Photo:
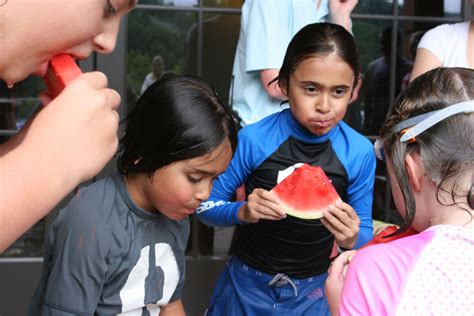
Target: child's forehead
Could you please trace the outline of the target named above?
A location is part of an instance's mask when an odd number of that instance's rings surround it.
[[[336,55],[330,54],[331,55],[319,56],[312,56],[301,61],[301,62],[294,70],[291,75],[291,79],[303,82],[339,82],[339,84],[352,84],[355,76],[353,69],[343,60]]]

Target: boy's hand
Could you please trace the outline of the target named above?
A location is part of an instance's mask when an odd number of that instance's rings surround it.
[[[117,133],[119,120],[119,116],[116,110],[120,102],[120,96],[116,91],[107,88],[107,78],[102,72],[89,72],[81,75],[70,83],[54,100],[50,100],[44,93],[41,97],[42,101],[49,104],[40,111],[32,121],[24,141],[31,141],[35,146],[39,144],[43,145],[39,159],[44,159],[43,163],[55,164],[59,170],[63,170],[64,176],[78,183],[87,180],[96,175],[116,152],[118,141]],[[39,162],[36,157],[35,161]]]
[[[348,204],[338,200],[334,205],[329,206],[327,210],[324,213],[324,217],[320,219],[323,224],[334,236],[337,244],[340,247],[348,249],[352,249],[356,242],[359,230],[360,221],[354,209]]]
[[[248,201],[240,209],[238,215],[240,221],[252,223],[257,223],[260,219],[275,220],[279,220],[286,217],[286,213],[285,213],[280,209],[278,200],[272,192],[262,189],[255,189],[248,197]]]

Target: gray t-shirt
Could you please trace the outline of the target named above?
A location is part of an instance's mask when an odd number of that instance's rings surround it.
[[[174,221],[159,213],[151,213],[136,206],[129,195],[123,177],[118,174],[114,174],[87,187],[80,189],[58,216],[50,228],[45,247],[45,255],[41,280],[29,308],[29,315],[74,315],[85,314],[108,315],[112,314],[137,315],[158,315],[161,306],[180,298],[185,278],[185,249],[189,233],[189,220]]]

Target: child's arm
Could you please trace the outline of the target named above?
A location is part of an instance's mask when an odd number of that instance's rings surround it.
[[[418,48],[417,51],[415,60],[413,68],[411,74],[410,78],[410,82],[412,81],[420,75],[432,69],[442,66],[442,63],[436,55],[429,50],[424,48]]]
[[[285,96],[280,87],[278,84],[278,81],[275,81],[269,85],[269,83],[279,75],[279,69],[265,69],[260,72],[260,77],[262,85],[262,86],[268,94],[271,97],[275,99],[282,100],[288,100],[287,96]]]
[[[93,197],[83,194],[88,189],[81,189],[71,200],[69,204],[59,212],[57,217],[50,227],[45,245],[45,263],[40,284],[31,302],[29,315],[72,315],[87,314],[91,315],[95,312],[108,276],[112,273],[109,269],[113,264],[109,256],[111,252],[118,262],[120,257],[114,249],[111,242],[124,239],[117,238],[99,209],[103,205],[99,199],[103,198],[101,194],[97,194]],[[127,248],[126,244],[122,242],[123,248]]]
[[[262,189],[256,188],[248,197],[248,202],[228,202],[236,190],[227,190],[227,195],[222,193],[226,191],[222,182],[228,182],[232,183],[232,179],[228,177],[231,172],[226,171],[214,184],[210,199],[208,201],[201,204],[196,213],[199,219],[208,225],[215,226],[230,226],[245,223],[255,223],[262,219],[273,220],[279,220],[286,217],[286,213],[283,212],[279,206],[279,202],[272,192]],[[230,185],[230,188],[236,188],[239,186]]]
[[[255,153],[251,148],[251,135],[245,132],[246,127],[239,132],[239,142],[235,153],[230,163],[225,172],[218,177],[214,182],[210,197],[206,202],[201,203],[201,206],[196,210],[196,214],[199,219],[206,224],[212,226],[221,226],[223,227],[236,225],[242,223],[238,216],[240,208],[245,205],[245,202],[230,202],[237,190],[245,181],[247,177],[252,171],[252,167]]]
[[[331,16],[331,21],[336,24],[343,26],[346,30],[352,33],[352,24],[350,16],[352,11],[358,3],[358,0],[329,0],[329,4]]]
[[[342,211],[348,216],[339,216],[342,222],[346,223],[342,229],[347,232],[352,226],[354,219],[350,214],[351,210],[355,211],[359,221],[359,227],[354,246],[349,249],[358,249],[372,239],[373,235],[372,210],[373,194],[375,175],[376,160],[371,142],[366,139],[358,139],[357,149],[347,158],[350,163],[347,166],[349,181],[349,185],[346,190],[347,194],[344,200]],[[347,248],[341,245],[343,248]]]
[[[239,172],[235,166],[238,162],[235,162],[236,156],[235,154],[233,159],[224,173],[217,178],[214,182],[210,197],[206,202],[201,203],[200,207],[196,211],[197,217],[204,223],[211,226],[221,226],[223,227],[236,225],[242,223],[238,217],[239,210],[246,202],[230,202],[237,189],[243,182],[243,180]]]
[[[186,315],[183,304],[181,299],[179,299],[166,305],[162,307],[159,315],[162,316],[184,316]]]
[[[96,175],[114,154],[118,145],[117,132],[119,117],[116,111],[120,101],[120,97],[117,92],[107,88],[107,79],[104,74],[97,72],[82,75],[68,86],[62,93],[39,112],[18,134],[5,144],[0,145],[0,222],[2,226],[0,233],[0,253],[4,250],[25,231],[44,216],[80,183]]]

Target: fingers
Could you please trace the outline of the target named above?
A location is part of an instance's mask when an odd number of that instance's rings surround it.
[[[248,197],[248,201],[244,209],[242,210],[244,213],[243,220],[249,222],[257,223],[260,219],[273,220],[280,220],[286,217],[286,213],[282,210],[280,206],[279,201],[273,193],[269,191],[262,189],[255,189]]]
[[[118,109],[121,99],[121,98],[120,94],[116,91],[112,89],[107,89],[105,90],[108,95],[109,102],[107,103],[111,104],[111,106],[114,111]]]
[[[75,81],[78,80],[84,80],[93,88],[98,90],[101,89],[107,88],[108,84],[108,80],[104,73],[97,71],[93,71],[95,72],[89,72],[85,73],[78,77]]]
[[[340,232],[340,230],[336,229],[325,217],[321,218],[321,222],[329,231],[334,237],[335,235],[336,240],[338,240],[345,237]]]
[[[344,248],[351,249],[354,245],[355,241],[356,241],[359,228],[358,226],[346,226],[342,224],[336,220],[325,218],[321,218],[321,222],[330,232],[335,238],[336,242],[339,246]]]
[[[117,130],[120,118],[117,110],[120,103],[120,95],[115,91],[107,87],[107,77],[102,72],[91,72],[83,74],[68,84],[62,92],[52,101],[45,92],[40,96],[44,104],[49,104],[41,110],[41,120],[35,120],[38,132],[46,134],[43,138],[54,139],[54,144],[50,144],[49,152],[57,156],[56,160],[69,169],[68,178],[81,182],[86,180],[97,174],[115,153],[118,146]]]
[[[357,214],[353,208],[348,204],[341,201],[337,201],[334,206],[330,206],[330,212],[334,214],[335,216],[342,217],[348,220],[359,221],[359,218]]]
[[[101,91],[105,95],[107,99],[106,104],[110,105],[113,110],[117,109],[120,103],[121,98],[119,94],[115,90],[108,88],[108,80],[104,73],[96,71],[94,72],[90,72],[82,74],[77,80],[79,81],[84,80],[88,84],[90,88]]]
[[[356,213],[352,207],[348,204],[341,201],[337,201],[335,205],[331,205],[324,213],[324,219],[330,223],[334,227],[339,230],[344,230],[345,228],[349,228],[355,225],[359,226],[359,219]]]
[[[356,213],[350,205],[339,200],[335,205],[330,206],[324,213],[324,217],[321,219],[321,223],[334,235],[337,244],[341,247],[351,249],[355,244],[359,230],[360,221]]]
[[[335,259],[331,265],[329,273],[335,275],[336,277],[345,278],[345,277],[350,260],[355,254],[356,253],[355,249],[350,251],[346,251],[342,253]]]

